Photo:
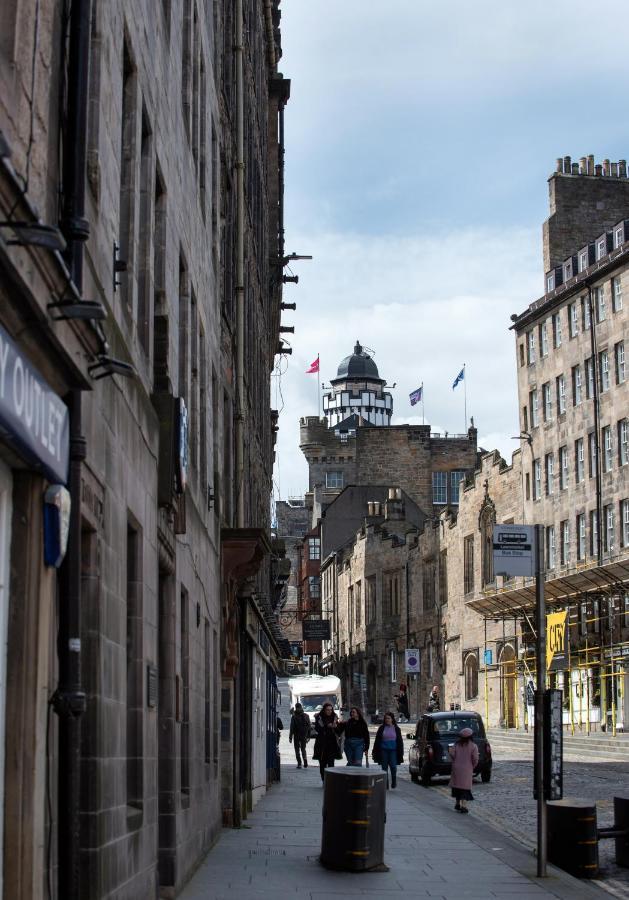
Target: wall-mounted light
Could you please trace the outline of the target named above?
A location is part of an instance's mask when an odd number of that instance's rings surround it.
[[[288,303],[282,302],[280,305],[281,310],[296,310],[296,303]]]
[[[100,355],[95,362],[88,366],[88,372],[94,380],[99,380],[103,378],[117,374],[126,377],[135,377],[136,373],[133,366],[120,360],[104,355]]]
[[[4,241],[7,245],[30,246],[39,246],[49,250],[63,252],[66,248],[66,243],[60,231],[56,227],[36,222],[0,221],[0,228],[10,229],[15,236]]]
[[[297,284],[299,280],[299,276],[293,275],[295,276],[289,276],[283,275],[282,280],[284,284],[288,283],[292,283]]]
[[[70,319],[93,320],[104,320],[107,316],[106,310],[99,301],[89,301],[85,300],[81,301],[74,299],[66,299],[62,298],[60,301],[49,303],[47,307],[53,320],[57,321]]]
[[[276,354],[292,354],[292,348],[280,341],[276,348]]]
[[[289,262],[299,260],[311,260],[313,259],[312,255],[301,255],[294,252],[286,255],[282,258],[282,263],[285,267]]]
[[[294,335],[295,330],[295,326],[280,326],[279,328],[279,332],[282,333],[293,333]]]

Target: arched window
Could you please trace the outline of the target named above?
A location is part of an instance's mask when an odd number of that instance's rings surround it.
[[[493,552],[493,528],[496,523],[495,507],[491,501],[487,498],[486,502],[481,511],[479,519],[479,527],[481,534],[481,561],[482,583],[483,586],[490,584],[494,581]]]
[[[472,652],[466,656],[464,665],[465,683],[465,700],[471,700],[478,697],[478,658],[476,653]]]

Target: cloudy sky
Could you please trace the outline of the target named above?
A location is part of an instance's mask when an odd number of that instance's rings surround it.
[[[464,431],[463,385],[451,390],[456,373],[466,363],[467,411],[479,429],[479,443],[510,458],[518,431],[514,343],[509,317],[542,294],[541,224],[547,215],[547,180],[558,156],[595,154],[597,161],[629,157],[627,125],[629,3],[612,0],[600,11],[587,0],[454,0],[441,4],[418,0],[282,0],[283,72],[293,82],[286,114],[286,251],[313,255],[313,261],[292,264],[300,284],[285,286],[285,300],[297,302],[297,311],[283,313],[283,324],[295,325],[295,335],[286,335],[294,352],[280,361],[281,376],[272,378],[272,403],[281,409],[274,496],[303,495],[308,471],[299,449],[299,416],[317,413],[317,382],[304,371],[320,353],[322,382],[327,383],[357,340],[372,350],[382,378],[395,383],[393,424],[421,422],[421,407],[410,407],[408,393],[424,383],[426,420],[434,431]]]

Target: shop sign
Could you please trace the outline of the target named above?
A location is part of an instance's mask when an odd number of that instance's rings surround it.
[[[546,665],[548,671],[563,670],[568,668],[568,643],[567,610],[548,614],[546,617]]]
[[[4,329],[0,325],[0,436],[33,466],[41,471],[50,481],[66,485],[68,476],[69,448],[69,415],[67,407],[53,391],[38,371],[23,354]]]
[[[303,619],[302,624],[303,632],[302,636],[304,641],[308,641],[331,640],[330,619]]]

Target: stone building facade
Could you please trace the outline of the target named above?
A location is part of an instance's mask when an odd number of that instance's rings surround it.
[[[269,380],[278,348],[283,266],[283,149],[277,143],[290,83],[280,75],[279,4],[247,0],[206,5],[190,0],[159,3],[79,2],[72,4],[66,37],[61,4],[14,1],[0,10],[0,219],[13,225],[0,228],[0,343],[48,404],[57,465],[44,458],[2,410],[1,481],[0,629],[4,628],[0,705],[14,725],[6,737],[4,896],[43,897],[50,881],[53,897],[174,897],[225,824],[238,824],[273,776],[275,765],[275,667],[281,636],[274,619],[277,574],[271,563],[269,504],[276,418],[270,409]],[[68,553],[59,571],[44,554],[43,494],[51,483],[68,486],[72,504]],[[239,97],[243,98],[244,135],[237,128]]]
[[[576,166],[564,163],[551,178],[551,216],[544,229],[544,262],[556,268],[546,271],[545,294],[514,319],[524,477],[524,520],[545,525],[546,589],[551,606],[568,611],[571,652],[570,670],[553,675],[553,681],[565,689],[565,720],[581,728],[629,728],[629,594],[628,590],[629,528],[629,400],[625,355],[629,334],[627,294],[629,290],[629,183],[625,161],[595,166],[589,157]]]

